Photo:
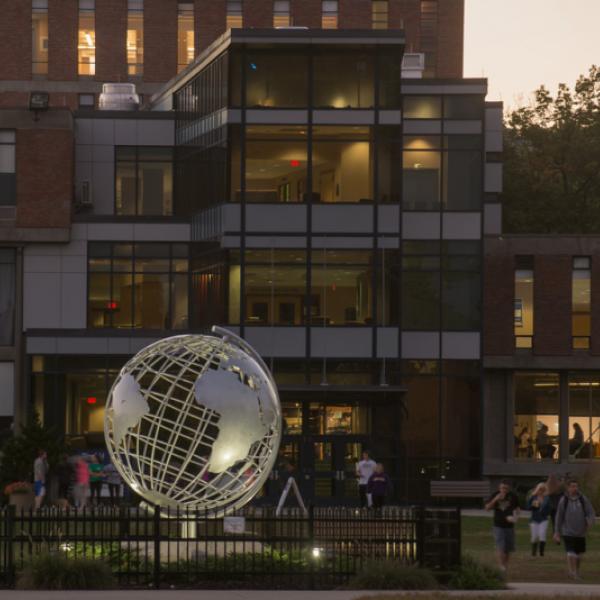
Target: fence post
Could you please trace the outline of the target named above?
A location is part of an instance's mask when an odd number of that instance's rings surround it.
[[[315,547],[314,526],[314,505],[311,503],[308,510],[308,548],[309,570],[309,589],[314,590],[315,588],[315,558],[313,555],[313,548]]]
[[[425,507],[422,505],[418,507],[417,528],[416,526],[417,536],[417,560],[419,567],[424,567],[425,565]]]
[[[160,531],[161,521],[160,507],[155,505],[154,510],[154,563],[153,567],[154,577],[154,589],[160,589],[160,572],[161,562],[160,564],[161,556],[160,551],[161,535]]]
[[[7,505],[5,515],[5,533],[6,537],[5,541],[6,563],[6,573],[7,583],[9,587],[13,587],[15,582],[14,563],[14,528],[16,512],[16,505]]]

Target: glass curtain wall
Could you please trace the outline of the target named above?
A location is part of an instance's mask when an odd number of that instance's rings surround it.
[[[141,77],[143,74],[143,43],[144,37],[143,14],[143,0],[128,0],[127,29],[126,50],[128,70],[128,75],[134,77]]]
[[[589,349],[590,345],[591,325],[591,257],[573,257],[572,284],[572,345],[574,349]]]
[[[32,72],[33,76],[45,77],[48,73],[48,43],[49,39],[48,28],[48,0],[32,0]]]
[[[516,257],[515,281],[514,320],[515,348],[531,349],[533,347],[534,325],[534,280],[533,257],[527,256]]]
[[[79,0],[78,48],[78,75],[84,77],[90,77],[95,75],[96,54],[95,37],[95,0]]]
[[[178,72],[182,71],[189,64],[194,60],[195,54],[194,12],[194,6],[193,2],[178,2],[178,48],[177,52]]]
[[[88,249],[88,328],[167,329],[188,329],[189,248],[188,244],[150,243],[127,244],[91,243]]]

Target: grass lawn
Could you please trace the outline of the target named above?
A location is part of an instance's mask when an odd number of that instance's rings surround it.
[[[529,530],[528,520],[523,517],[518,522],[516,528],[516,551],[511,557],[508,575],[508,581],[523,582],[569,582],[566,572],[566,558],[563,545],[558,545],[551,540],[552,530],[551,524],[548,529],[548,538],[545,557],[532,557]],[[492,564],[496,565],[492,531],[492,519],[484,517],[462,517],[462,545],[463,553],[467,553],[480,560]],[[587,538],[587,551],[583,558],[581,574],[583,579],[583,583],[600,584],[600,526],[596,525],[591,530]]]

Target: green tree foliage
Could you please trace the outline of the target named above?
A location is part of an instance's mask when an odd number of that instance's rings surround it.
[[[505,132],[504,181],[504,230],[508,233],[600,233],[600,67],[592,66],[587,75],[580,76],[573,90],[564,84],[560,85],[555,96],[542,86],[535,93],[535,100],[531,106],[518,108],[508,115]]]
[[[3,489],[6,484],[15,481],[32,481],[33,475],[33,462],[37,455],[39,449],[45,449],[48,454],[48,461],[51,468],[56,465],[60,456],[66,449],[60,436],[53,430],[42,425],[36,412],[30,423],[23,426],[19,435],[10,436],[4,443],[0,451],[0,484]]]

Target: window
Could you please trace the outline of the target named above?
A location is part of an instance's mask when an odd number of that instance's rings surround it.
[[[442,242],[442,330],[471,331],[480,329],[481,313],[481,248],[479,242],[463,241]]]
[[[283,431],[284,435],[302,435],[302,423],[303,419],[301,402],[282,402]]]
[[[248,250],[245,255],[245,286],[244,295],[246,311],[245,323],[249,325],[275,325],[284,326],[301,325],[304,321],[306,298],[306,252],[302,250],[271,250]]]
[[[454,95],[444,96],[444,119],[472,120],[480,120],[483,118],[484,104],[484,98],[479,95],[470,95],[466,96]]]
[[[245,177],[245,202],[301,202],[305,199],[308,165],[307,131],[302,127],[247,127]],[[241,193],[234,180],[232,184],[233,201],[239,201]]]
[[[95,94],[87,94],[83,93],[79,95],[79,104],[78,102],[79,109],[95,109]]]
[[[48,0],[33,0],[32,5],[32,74],[35,76],[45,76],[48,72]]]
[[[573,260],[572,283],[572,345],[574,349],[588,349],[590,346],[591,324],[591,261],[590,257],[575,257]]]
[[[178,73],[194,60],[195,52],[194,14],[194,4],[191,2],[180,2],[178,5]]]
[[[403,209],[408,210],[440,210],[442,193],[441,183],[441,173],[442,155],[440,151],[441,141],[438,136],[421,136],[417,137],[407,136],[404,140],[403,163]]]
[[[313,188],[313,201],[317,202],[334,203],[339,202],[368,203],[373,201],[373,169],[371,131],[369,127],[351,127],[319,126],[313,128],[312,184]]]
[[[409,119],[440,119],[442,115],[442,103],[440,97],[430,96],[404,96],[404,118]]]
[[[143,29],[143,0],[128,0],[127,33],[126,48],[128,71],[128,75],[133,76],[143,76],[143,40],[144,36]]]
[[[9,346],[13,344],[14,338],[15,294],[16,287],[15,252],[12,248],[0,248],[0,346]]]
[[[95,49],[95,0],[79,0],[79,19],[78,42],[78,74],[81,76],[95,76],[95,71],[96,56]]]
[[[273,6],[273,27],[287,27],[291,26],[290,4],[290,0],[275,0]]]
[[[401,129],[394,127],[380,127],[378,134],[378,142],[376,147],[378,152],[378,170],[377,175],[379,199],[379,203],[400,203],[402,184],[402,171],[396,167],[402,162],[402,142]]]
[[[313,103],[316,108],[336,108],[340,109],[361,108],[372,108],[374,104],[374,55],[370,52],[349,50],[345,51],[335,51],[329,50],[316,56],[314,63],[314,94]]]
[[[226,6],[227,10],[226,17],[226,29],[243,28],[243,4],[242,0],[227,0],[227,4]]]
[[[388,0],[372,0],[372,29],[388,29]]]
[[[321,25],[322,29],[338,29],[338,0],[322,0],[322,21]]]
[[[276,53],[270,51],[248,50],[246,57],[245,73],[246,83],[246,105],[250,108],[295,108],[306,107],[308,102],[308,63],[306,53],[280,50]]]
[[[444,137],[443,172],[443,201],[445,210],[481,210],[483,188],[482,179],[482,162],[481,137],[476,135],[453,135]]]
[[[343,325],[369,325],[373,323],[373,289],[372,285],[373,273],[373,254],[369,251],[334,250],[314,249],[312,256],[311,302],[309,316],[311,325],[320,326]]]
[[[436,241],[403,242],[401,301],[401,310],[402,328],[406,330],[434,331],[440,329],[440,300],[441,292],[440,271],[441,267],[440,254],[440,243]]]
[[[523,373],[516,372],[514,379],[514,407],[515,411],[513,429],[514,456],[523,459],[538,459],[545,460],[558,459],[559,453],[559,422],[560,388],[558,373]]]
[[[188,329],[188,278],[189,249],[187,244],[151,243],[128,244],[90,243],[88,252],[88,328],[180,329]]]
[[[534,282],[533,257],[522,256],[516,258],[515,283],[514,318],[515,347],[528,349],[533,347],[534,323]]]
[[[318,403],[310,403],[309,408],[308,425],[310,434],[314,435],[345,434],[366,434],[370,433],[370,416],[368,407],[355,402],[356,403],[339,404],[335,405]]]
[[[120,215],[161,216],[168,216],[173,214],[173,149],[169,147],[116,147],[116,188],[115,193],[116,207],[115,214]]]
[[[569,375],[569,433],[569,459],[593,459],[600,456],[600,373],[577,373]]]
[[[12,130],[4,130],[0,129],[0,206],[16,206],[16,143],[15,132]]]

